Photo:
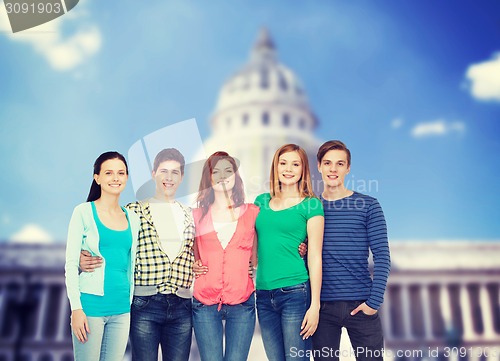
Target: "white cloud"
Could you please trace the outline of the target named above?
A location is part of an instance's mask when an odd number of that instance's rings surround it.
[[[30,45],[38,53],[42,55],[55,70],[60,71],[65,71],[70,70],[83,63],[99,51],[101,44],[101,34],[98,27],[80,19],[85,18],[86,11],[80,2],[73,10],[62,16],[32,29],[12,34],[7,14],[4,6],[0,6],[0,31],[7,35],[7,37],[13,41],[22,42]],[[75,22],[81,22],[76,26],[79,30],[70,36],[63,34],[62,28],[71,22],[75,26]]]
[[[403,123],[403,119],[399,118],[395,118],[391,123],[391,127],[395,129],[397,129],[401,127]]]
[[[452,133],[461,134],[465,133],[465,123],[457,121],[453,122],[449,122],[443,119],[439,119],[431,122],[423,122],[416,125],[411,131],[411,135],[415,138],[422,138],[432,136],[445,136]]]
[[[49,233],[39,226],[35,224],[26,224],[17,232],[10,237],[9,241],[15,243],[42,243],[46,244],[48,243],[52,243],[54,239]]]
[[[478,100],[489,101],[500,101],[500,53],[496,53],[491,59],[480,63],[470,65],[467,70],[466,76],[470,83],[470,91],[472,96]]]

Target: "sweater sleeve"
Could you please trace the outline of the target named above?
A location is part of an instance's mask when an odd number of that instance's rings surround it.
[[[81,207],[76,207],[72,215],[69,226],[68,231],[66,251],[65,274],[66,288],[72,311],[76,309],[82,309],[82,306],[80,298],[79,275],[79,261],[83,238],[85,229]]]
[[[374,269],[373,281],[370,296],[366,302],[369,307],[378,310],[382,303],[390,270],[390,254],[388,242],[386,222],[382,209],[378,201],[376,199],[369,207],[367,211],[367,232],[370,248],[373,255]]]

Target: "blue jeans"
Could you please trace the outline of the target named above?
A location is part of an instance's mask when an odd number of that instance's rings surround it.
[[[314,360],[339,360],[338,353],[341,335],[341,328],[346,327],[357,361],[383,361],[383,356],[382,351],[384,344],[381,322],[378,312],[373,315],[367,315],[360,311],[352,317],[349,313],[365,301],[334,301],[332,302],[321,302],[319,326],[313,336]]]
[[[247,360],[248,355],[255,327],[255,296],[253,293],[246,302],[235,305],[229,305],[223,304],[219,312],[218,305],[214,305],[206,306],[193,297],[193,324],[196,338],[202,361],[243,361]],[[223,349],[223,320],[226,320],[225,329],[225,353]]]
[[[304,316],[310,305],[310,289],[309,282],[305,282],[297,285],[270,290],[257,290],[257,303],[258,318],[261,329],[263,342],[267,357],[271,361],[298,361],[305,360],[309,361],[309,356],[311,349],[311,339],[303,340],[300,334]]]
[[[157,294],[152,296],[134,296],[131,308],[131,317],[130,336],[132,351],[132,359],[136,361],[158,361],[158,347],[161,345],[163,361],[188,361],[191,346],[192,332],[191,299],[182,298],[172,294]]]
[[[130,321],[130,313],[101,317],[93,317],[87,316],[88,324],[91,332],[87,334],[88,340],[84,343],[80,342],[72,332],[72,336],[75,361],[119,361],[123,360],[128,340]]]

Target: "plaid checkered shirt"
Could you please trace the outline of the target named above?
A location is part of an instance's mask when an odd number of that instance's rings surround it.
[[[139,232],[135,273],[135,286],[156,286],[158,293],[176,293],[179,288],[190,288],[193,278],[192,268],[194,260],[192,248],[194,243],[195,233],[194,223],[191,208],[178,203],[184,211],[184,243],[178,256],[172,262],[168,257],[161,249],[159,245],[159,238],[152,219],[148,202],[139,201],[128,204],[126,208],[133,211],[140,216],[141,228]]]

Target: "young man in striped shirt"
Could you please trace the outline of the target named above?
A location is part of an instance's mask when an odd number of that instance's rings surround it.
[[[383,338],[381,322],[377,311],[382,303],[390,268],[390,257],[385,219],[379,203],[375,198],[345,188],[345,178],[350,171],[351,157],[349,149],[341,142],[336,140],[324,143],[317,152],[318,169],[323,179],[323,191],[320,198],[324,207],[325,221],[323,251],[323,272],[320,317],[318,328],[313,336],[314,360],[338,360],[340,354],[339,347],[342,327],[346,327],[357,361],[383,360]],[[373,279],[370,274],[368,260],[370,249],[373,255],[374,265]]]

